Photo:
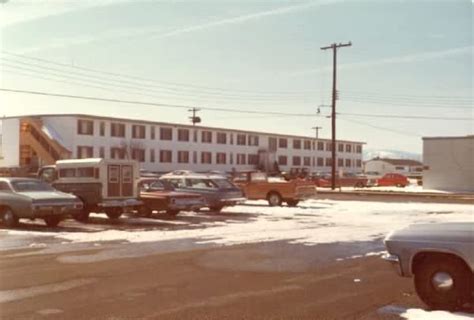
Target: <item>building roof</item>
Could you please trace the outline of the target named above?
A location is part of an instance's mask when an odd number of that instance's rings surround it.
[[[474,135],[468,135],[464,136],[448,136],[430,137],[424,137],[421,139],[426,140],[444,140],[461,139],[474,139]]]
[[[331,139],[327,139],[304,136],[293,135],[289,134],[264,132],[236,129],[203,126],[184,124],[165,122],[159,122],[147,120],[133,119],[122,118],[114,117],[109,117],[93,115],[83,114],[37,114],[33,115],[13,116],[8,117],[4,117],[0,118],[0,120],[5,119],[12,119],[36,117],[75,117],[87,119],[87,118],[91,119],[115,121],[124,122],[132,122],[136,123],[178,127],[192,129],[198,129],[211,130],[220,131],[218,130],[240,133],[266,135],[278,137],[305,139],[315,141],[324,141],[331,142]],[[360,144],[365,144],[365,142],[344,140],[337,140],[337,142],[353,143]]]
[[[368,161],[383,161],[393,165],[406,166],[421,166],[424,165],[420,162],[415,160],[407,159],[398,159],[380,158],[375,158],[371,160]]]

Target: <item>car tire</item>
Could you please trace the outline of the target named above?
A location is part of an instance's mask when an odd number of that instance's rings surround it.
[[[48,216],[50,217],[45,217],[44,220],[47,226],[52,228],[57,227],[60,222],[62,221],[62,217],[56,216]]]
[[[10,208],[6,208],[3,213],[2,216],[2,221],[5,227],[9,228],[13,228],[17,226],[19,222],[19,219]]]
[[[357,182],[354,186],[356,188],[363,188],[364,186],[365,185],[361,182]]]
[[[89,220],[90,212],[91,211],[87,208],[84,208],[80,213],[76,214],[73,215],[73,217],[76,221],[80,222],[85,223]]]
[[[123,212],[120,208],[115,208],[106,211],[106,215],[107,215],[109,219],[114,220],[119,219]]]
[[[297,200],[288,200],[287,203],[288,206],[291,207],[296,207],[298,205],[299,201]]]
[[[424,259],[420,265],[416,266],[414,279],[416,292],[424,303],[434,310],[456,310],[460,308],[467,302],[469,302],[471,291],[473,287],[473,279],[471,271],[467,267],[461,260],[452,256],[442,255],[437,256],[429,256]],[[452,287],[448,289],[437,289],[434,283],[437,277],[446,277],[447,274],[452,280]]]
[[[279,193],[275,192],[268,193],[267,200],[270,206],[281,206],[282,202],[282,198]]]
[[[152,216],[153,212],[154,211],[150,208],[146,206],[140,206],[138,210],[139,215],[146,218],[150,218]]]
[[[180,210],[168,210],[167,209],[166,214],[170,216],[175,216],[179,214]]]
[[[209,208],[210,210],[211,211],[216,213],[220,213],[222,211],[223,207],[224,206],[213,206]]]

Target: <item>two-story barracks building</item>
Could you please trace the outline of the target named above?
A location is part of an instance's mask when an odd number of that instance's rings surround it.
[[[310,137],[208,127],[76,114],[74,115],[43,115],[1,118],[3,130],[0,159],[0,167],[14,167],[33,168],[65,158],[78,158],[99,157],[117,159],[127,158],[139,161],[142,169],[158,172],[166,172],[174,170],[190,170],[201,172],[213,170],[230,172],[234,170],[251,170],[256,168],[274,170],[276,166],[280,171],[300,170],[304,169],[310,172],[329,172],[331,167],[331,141],[326,139],[317,139]],[[337,141],[337,170],[347,172],[362,172],[362,142],[350,141]]]

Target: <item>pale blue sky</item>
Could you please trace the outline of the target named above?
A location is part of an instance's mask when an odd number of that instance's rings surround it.
[[[330,104],[331,56],[330,51],[321,51],[320,47],[331,43],[352,41],[353,46],[339,50],[338,86],[340,98],[337,111],[345,113],[380,114],[472,118],[472,1],[268,1],[157,1],[93,0],[71,1],[11,0],[0,6],[1,50],[65,64],[155,80],[143,88],[139,83],[112,86],[114,79],[131,80],[103,75],[85,80],[80,70],[2,54],[0,87],[189,105],[298,113],[314,113],[319,104]],[[341,115],[338,124],[338,138],[366,141],[368,149],[397,149],[421,153],[421,136],[459,135],[472,134],[473,121],[383,119]],[[36,113],[84,113],[187,123],[187,111],[179,109],[144,107],[0,93],[0,114],[9,116]],[[312,126],[322,126],[321,137],[330,137],[330,121],[323,117],[293,117],[257,116],[206,111],[200,112],[204,125],[307,135],[313,135]],[[201,90],[192,86],[221,88]],[[329,113],[329,108],[321,108],[323,116]],[[91,84],[107,88],[103,89],[91,88]],[[71,71],[60,76],[61,69]],[[38,77],[58,80],[49,81]]]

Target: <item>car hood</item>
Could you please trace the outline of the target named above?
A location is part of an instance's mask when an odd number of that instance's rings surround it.
[[[32,192],[18,192],[18,194],[22,195],[35,201],[50,200],[75,200],[76,198],[74,195],[58,191],[36,191]]]
[[[474,222],[457,222],[455,223],[443,223],[421,224],[410,225],[409,227],[391,232],[387,237],[385,241],[418,241],[422,242],[426,241],[435,242],[466,242],[474,243]]]

